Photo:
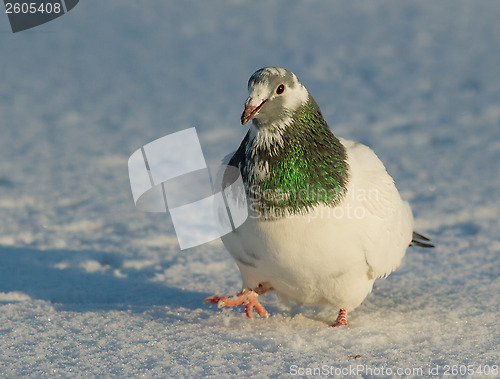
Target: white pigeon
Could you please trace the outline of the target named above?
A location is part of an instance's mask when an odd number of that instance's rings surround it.
[[[347,325],[346,313],[358,307],[371,291],[375,279],[387,276],[399,266],[408,246],[412,244],[431,248],[427,238],[413,232],[413,217],[409,204],[400,197],[393,180],[373,151],[365,145],[335,137],[329,128],[312,96],[292,72],[278,67],[267,67],[254,72],[248,83],[249,94],[241,120],[243,125],[253,121],[243,141],[228,163],[241,171],[249,207],[249,218],[238,228],[221,239],[236,262],[243,279],[243,289],[238,295],[230,297],[211,296],[205,300],[221,307],[244,304],[248,318],[253,318],[253,307],[262,316],[268,317],[268,313],[258,300],[258,296],[274,289],[280,298],[310,305],[332,304],[341,311],[332,326]]]

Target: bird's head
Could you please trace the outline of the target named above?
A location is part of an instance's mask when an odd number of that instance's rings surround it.
[[[307,102],[309,98],[309,94],[307,90],[293,73],[285,69],[278,67],[266,67],[255,72],[250,78],[248,84],[249,96],[245,103],[245,108],[241,118],[241,123],[245,126],[251,119],[259,127],[265,127],[282,124],[287,124],[290,120],[292,115],[299,107]]]

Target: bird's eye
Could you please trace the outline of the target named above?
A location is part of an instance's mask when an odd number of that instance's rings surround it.
[[[281,84],[277,87],[276,92],[279,95],[283,93],[285,89],[285,88],[284,84]]]

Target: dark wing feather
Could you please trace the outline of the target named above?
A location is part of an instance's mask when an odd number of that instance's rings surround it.
[[[429,243],[430,239],[416,232],[413,232],[413,238],[410,244],[410,246],[417,246],[425,248],[432,248],[436,247],[433,244]]]

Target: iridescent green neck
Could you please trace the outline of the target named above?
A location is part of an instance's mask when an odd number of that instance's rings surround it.
[[[292,121],[283,129],[282,142],[277,150],[272,151],[262,146],[256,146],[248,134],[233,159],[239,160],[238,165],[242,173],[253,212],[267,219],[280,218],[288,215],[303,214],[314,207],[321,204],[332,206],[337,204],[344,196],[348,179],[348,167],[345,148],[333,134],[324,120],[318,107],[312,96],[309,101],[298,109],[292,116]],[[243,147],[246,152],[240,151]]]

